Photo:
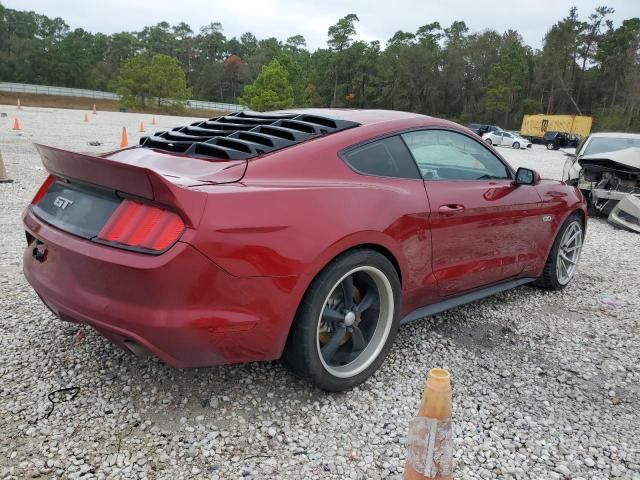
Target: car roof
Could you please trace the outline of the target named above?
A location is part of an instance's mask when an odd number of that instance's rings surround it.
[[[291,109],[266,112],[242,111],[193,123],[141,137],[139,147],[184,154],[232,160],[245,160],[311,140],[352,129],[362,129],[362,135],[371,134],[373,130],[381,131],[410,126],[433,126],[450,127],[452,122],[415,113],[386,110],[337,109],[329,108],[311,108],[309,109]]]
[[[636,133],[618,132],[600,132],[596,133],[592,133],[590,136],[593,138],[640,138],[640,134]]]
[[[330,118],[337,120],[343,120],[355,122],[364,125],[379,123],[397,120],[403,120],[415,118],[422,118],[427,119],[432,117],[416,113],[392,110],[374,109],[354,109],[332,108],[303,108],[301,109],[290,109],[268,112],[271,114],[304,114],[320,116]]]

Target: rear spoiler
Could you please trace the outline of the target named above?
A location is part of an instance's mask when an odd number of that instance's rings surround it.
[[[79,181],[159,203],[169,207],[180,213],[186,223],[192,227],[197,227],[204,210],[207,197],[206,193],[177,186],[158,173],[150,169],[121,162],[102,157],[79,153],[39,144],[35,144],[46,170],[52,174],[66,179]]]

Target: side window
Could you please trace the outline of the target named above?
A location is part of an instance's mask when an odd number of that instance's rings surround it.
[[[512,135],[511,134],[507,132],[503,132],[503,136],[506,138],[512,138]]]
[[[349,166],[360,173],[371,175],[387,177],[415,179],[421,178],[420,174],[407,148],[402,140],[399,136],[392,136],[356,147],[343,154],[342,157]]]
[[[443,130],[424,130],[401,134],[415,160],[424,179],[431,180],[474,180],[497,179],[510,179],[511,175],[505,164],[501,161],[488,149],[481,144],[462,134]]]

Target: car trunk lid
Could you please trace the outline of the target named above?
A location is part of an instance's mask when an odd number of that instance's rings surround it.
[[[246,169],[246,160],[224,161],[213,161],[196,157],[155,151],[144,148],[134,148],[100,156],[68,151],[42,145],[36,145],[46,169],[52,174],[32,203],[33,212],[37,217],[57,228],[83,238],[104,243],[105,238],[127,248],[138,246],[143,250],[158,243],[144,238],[145,233],[158,235],[169,234],[185,227],[196,228],[200,221],[206,201],[207,194],[197,188],[201,185],[232,183],[241,180]],[[138,230],[123,230],[116,219],[128,215],[130,224],[139,226]],[[128,244],[133,237],[135,245]]]

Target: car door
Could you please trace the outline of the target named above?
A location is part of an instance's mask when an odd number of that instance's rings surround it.
[[[429,220],[432,236],[432,265],[440,296],[448,296],[500,282],[518,275],[529,262],[538,261],[537,247],[542,240],[539,233],[542,220],[542,201],[534,186],[514,186],[513,171],[486,146],[463,133],[450,130],[430,129],[404,133],[402,136],[420,169],[431,208]]]
[[[567,147],[569,142],[568,140],[568,136],[565,134],[560,134],[558,137],[558,146],[559,148],[563,148]]]
[[[502,138],[501,145],[506,146],[511,146],[513,142],[513,135],[508,132],[502,132]]]

